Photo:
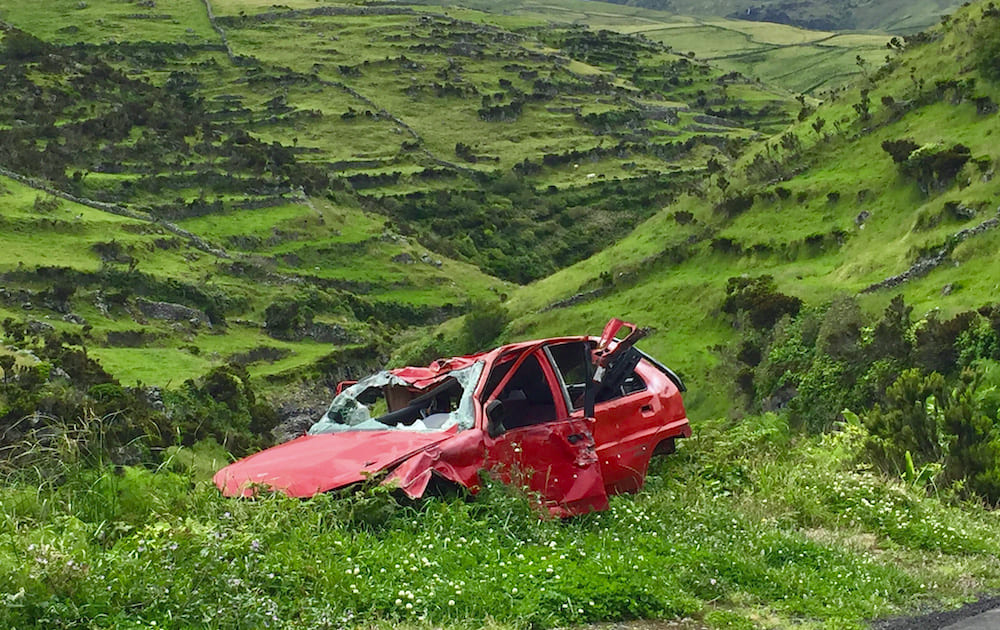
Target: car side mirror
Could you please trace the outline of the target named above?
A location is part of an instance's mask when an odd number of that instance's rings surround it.
[[[506,430],[503,423],[505,412],[503,404],[500,400],[494,399],[488,403],[485,409],[487,420],[487,432],[490,438],[495,438],[503,434]]]

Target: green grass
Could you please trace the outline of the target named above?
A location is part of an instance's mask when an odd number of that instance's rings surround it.
[[[1000,185],[970,164],[949,188],[925,196],[911,178],[901,174],[880,143],[909,136],[918,143],[964,143],[975,157],[999,158],[992,137],[1000,131],[994,117],[977,114],[974,103],[932,98],[896,121],[884,122],[889,114],[881,97],[914,98],[914,86],[905,67],[927,62],[926,86],[941,78],[976,76],[955,70],[965,55],[960,21],[942,42],[914,49],[904,66],[880,80],[871,92],[874,131],[863,133],[852,105],[859,100],[857,88],[840,94],[790,131],[803,145],[798,155],[781,147],[777,138],[753,145],[727,168],[731,191],[759,192],[751,209],[729,220],[712,208],[721,196],[713,178],[704,182],[699,196],[682,196],[636,228],[632,234],[590,258],[517,291],[507,305],[516,318],[506,332],[506,339],[533,338],[576,332],[598,333],[607,317],[617,316],[657,330],[642,346],[686,376],[690,390],[687,400],[696,414],[720,415],[731,408],[731,374],[712,370],[722,356],[718,351],[738,334],[720,311],[728,278],[741,275],[773,274],[781,291],[802,298],[808,304],[824,304],[841,294],[855,294],[876,282],[905,271],[925,251],[937,249],[955,233],[995,216],[1000,202]],[[865,299],[868,310],[879,313],[894,294],[902,293],[918,317],[935,308],[948,315],[995,302],[1000,276],[995,254],[996,230],[970,239],[956,249],[952,261],[926,276]],[[786,169],[798,171],[785,181],[760,184],[746,173],[757,154],[787,161]],[[973,218],[962,221],[946,219],[930,229],[917,229],[918,215],[941,213],[946,202],[961,202],[979,209]],[[690,247],[689,258],[680,263],[654,262],[656,256],[703,232],[708,237]],[[571,307],[539,312],[558,300],[606,285],[606,293]],[[711,248],[712,239],[729,238],[744,251],[725,255]],[[843,232],[821,247],[807,243],[810,236]],[[979,80],[977,91],[997,99],[997,85]],[[696,223],[680,226],[672,217],[679,212],[691,212]],[[810,128],[817,117],[828,120],[822,135]],[[860,229],[854,221],[863,210],[871,215]],[[786,200],[775,194],[778,187],[789,191]],[[829,193],[840,193],[832,202]]]
[[[552,111],[573,105],[581,99],[572,96],[558,97],[553,101],[527,105],[521,116],[514,122],[489,123],[479,119],[479,98],[437,97],[426,86],[439,79],[430,76],[448,65],[437,55],[414,50],[394,42],[391,37],[427,36],[426,29],[413,17],[402,15],[373,20],[370,16],[339,16],[335,18],[315,18],[307,22],[284,20],[265,25],[251,24],[228,28],[229,38],[236,52],[253,51],[255,55],[276,64],[290,66],[306,73],[312,66],[312,57],[307,65],[300,54],[301,46],[311,46],[320,51],[318,73],[325,80],[346,83],[382,107],[402,118],[423,140],[427,149],[438,158],[453,161],[456,143],[470,144],[477,154],[499,157],[502,170],[541,153],[557,153],[593,143],[591,132],[578,124],[572,113]],[[564,57],[553,51],[552,62],[543,65],[527,60],[532,41],[505,51],[504,59],[489,59],[489,54],[499,48],[480,35],[472,35],[473,41],[484,46],[485,57],[474,59],[457,58],[462,84],[477,87],[482,95],[501,91],[496,78],[506,77],[519,87],[530,91],[530,83],[519,80],[516,74],[503,69],[512,59],[533,65],[561,80],[575,81],[598,72],[594,67]],[[385,149],[394,143],[359,130],[347,132],[350,144],[343,143],[344,131],[339,131],[341,141],[329,146],[350,147],[351,157],[388,159]],[[326,103],[313,103],[314,97],[297,98],[293,90],[288,99],[301,109],[331,109]],[[420,66],[402,70],[386,60],[402,54]],[[338,67],[344,64],[358,67],[360,77],[344,77]],[[301,143],[323,144],[315,134],[299,138]],[[391,164],[381,167],[387,171],[407,169]],[[414,95],[406,91],[415,85],[422,88]],[[344,129],[344,125],[329,123],[329,129]],[[371,109],[368,105],[354,104],[354,109]],[[399,141],[412,139],[405,134],[395,136]],[[280,138],[277,127],[268,133]],[[441,113],[447,111],[447,120],[441,120]],[[367,138],[369,146],[357,144]],[[484,168],[478,165],[464,165],[470,168]],[[392,128],[382,125],[383,133]],[[470,24],[460,25],[468,31]]]
[[[423,306],[458,306],[470,299],[509,289],[507,284],[487,276],[474,267],[433,254],[441,267],[421,262],[426,250],[400,236],[386,237],[385,218],[322,198],[304,203],[230,212],[181,221],[181,226],[252,262],[294,253],[302,258],[298,265],[274,264],[275,272],[359,282],[367,286],[367,299]],[[35,199],[47,197],[14,181],[3,179],[0,195],[0,217],[8,228],[0,232],[0,243],[12,253],[1,270],[29,274],[35,267],[62,267],[98,277],[106,269],[126,270],[127,264],[103,262],[91,246],[116,241],[136,260],[135,269],[165,283],[178,279],[246,304],[244,312],[234,318],[264,323],[263,309],[280,297],[294,296],[296,290],[275,278],[254,283],[230,273],[220,273],[219,264],[227,262],[190,247],[182,238],[178,247],[163,249],[155,245],[156,240],[174,237],[156,224],[125,218],[66,201],[49,210],[35,210]],[[329,354],[334,346],[308,341],[288,342],[271,339],[261,329],[236,324],[221,328],[192,328],[155,320],[138,320],[133,300],[128,310],[115,306],[107,315],[95,306],[101,287],[98,279],[97,286],[80,287],[70,301],[71,310],[91,325],[89,336],[90,354],[126,384],[143,383],[174,387],[230,360],[233,355],[262,345],[290,350],[290,355],[275,362],[250,365],[252,375],[264,376],[302,368]],[[140,330],[159,335],[151,347],[107,347],[107,333]],[[11,312],[15,319],[39,319],[64,332],[80,332],[80,326],[61,321],[61,314],[43,310]],[[338,323],[364,338],[369,333],[365,325],[347,317]],[[410,265],[391,262],[392,257],[407,251],[415,262]],[[33,292],[47,289],[45,282],[27,284]],[[247,237],[258,237],[260,246],[245,246]]]
[[[219,43],[217,35],[211,28],[202,0],[179,0],[149,8],[133,3],[125,3],[112,0],[59,0],[46,5],[45,11],[18,2],[5,2],[2,8],[3,19],[24,29],[47,41],[70,44],[78,42],[103,43],[111,39],[119,41],[144,41],[183,42],[188,44]],[[139,17],[143,15],[153,16],[150,20]]]
[[[117,240],[135,256],[135,269],[182,301],[200,293],[228,301],[228,326],[200,327],[136,318],[134,294],[104,315],[97,304],[120,286],[80,285],[68,305],[91,323],[87,351],[124,383],[175,387],[249,349],[268,347],[289,351],[282,359],[247,366],[256,379],[297,385],[318,361],[344,371],[354,346],[272,340],[261,327],[266,307],[279,299],[326,299],[338,305],[316,315],[392,352],[461,329],[457,319],[430,333],[357,318],[340,299],[440,309],[503,293],[513,319],[501,340],[596,332],[614,315],[655,329],[640,345],[684,376],[695,434],[674,457],[656,461],[641,493],[612,499],[611,511],[562,522],[539,520],[525,499],[494,485],[474,500],[447,498],[399,505],[380,490],[362,489],[347,498],[223,500],[204,478],[228,457],[216,444],[174,449],[147,467],[110,466],[95,446],[102,419],[74,417],[62,440],[25,445],[32,467],[0,463],[0,626],[11,627],[375,627],[559,627],[638,618],[673,620],[688,617],[711,627],[863,628],[874,618],[948,606],[1000,589],[1000,531],[993,511],[876,474],[863,466],[864,428],[848,424],[835,434],[808,438],[792,433],[783,415],[746,416],[734,391],[732,349],[740,334],[721,310],[729,277],[772,273],[779,289],[816,307],[904,270],[925,250],[996,214],[1000,180],[969,164],[946,189],[923,194],[880,147],[884,140],[964,143],[975,157],[998,161],[996,116],[977,115],[974,102],[932,95],[936,79],[977,79],[975,94],[1000,101],[1000,90],[969,67],[968,15],[955,19],[940,41],[911,49],[894,73],[868,68],[872,120],[858,121],[859,86],[833,92],[786,135],[748,140],[750,130],[736,129],[672,162],[642,153],[544,168],[514,188],[556,186],[571,204],[595,182],[666,173],[688,182],[682,192],[658,200],[631,234],[581,262],[520,289],[426,248],[407,226],[376,212],[378,197],[430,190],[480,190],[497,182],[463,177],[420,183],[417,170],[455,157],[456,141],[502,159],[468,166],[489,175],[544,152],[617,144],[623,129],[599,137],[559,105],[588,113],[695,101],[699,88],[732,104],[778,109],[761,129],[779,129],[799,108],[783,91],[742,82],[719,85],[722,70],[693,66],[690,86],[639,96],[628,72],[613,72],[613,62],[585,63],[537,39],[553,34],[531,30],[553,16],[683,42],[699,55],[818,88],[823,77],[861,71],[852,55],[874,53],[875,36],[824,37],[778,26],[672,17],[638,8],[554,0],[547,5],[505,4],[506,15],[461,8],[426,8],[462,20],[452,31],[521,62],[545,54],[532,68],[580,88],[547,104],[530,103],[515,123],[487,123],[478,118],[479,100],[405,93],[411,83],[430,83],[446,65],[441,54],[409,50],[408,41],[432,29],[415,15],[300,18],[226,30],[236,53],[260,55],[262,67],[231,66],[218,51],[176,59],[137,74],[165,82],[164,74],[213,59],[195,93],[219,107],[230,94],[251,110],[224,119],[267,141],[319,149],[303,159],[317,165],[372,158],[377,166],[338,165],[340,176],[404,172],[399,182],[354,192],[347,185],[303,200],[293,191],[255,211],[233,207],[265,193],[203,190],[190,177],[129,199],[138,207],[177,197],[222,199],[222,212],[178,222],[231,252],[223,260],[182,243],[163,248],[164,226],[119,218],[67,202],[43,214],[34,209],[35,190],[2,180],[0,245],[12,252],[1,267],[7,287],[45,291],[52,279],[31,274],[38,266],[63,265],[86,274],[128,269],[127,262],[101,262],[91,245]],[[864,310],[877,313],[899,291],[918,318],[935,307],[947,315],[995,301],[1000,287],[1000,231],[994,230],[956,245],[949,263],[896,289],[861,297]],[[315,74],[360,90],[420,134],[416,147],[400,151],[414,137],[387,118],[345,121],[341,112],[371,107],[334,85],[281,78],[285,67],[308,76]],[[498,91],[501,75],[523,90],[529,83],[503,61],[460,56],[463,78],[484,93]],[[73,16],[61,5],[49,13],[4,8],[4,19],[59,39]],[[707,168],[710,157],[720,162],[731,193],[755,192],[754,204],[733,218],[713,209],[724,195]],[[683,112],[677,125],[656,122],[638,142],[682,141],[695,136],[699,111]],[[180,5],[165,37],[216,37],[199,22],[202,4]],[[107,22],[83,21],[81,33],[102,42],[132,5],[89,3]],[[51,322],[58,332],[84,332],[47,308],[24,312],[13,302],[0,305],[0,316]],[[612,229],[618,210],[571,207],[562,220]],[[96,195],[143,176],[142,163],[123,175],[88,174],[83,187]],[[160,335],[145,348],[108,347],[107,333],[140,330]],[[950,201],[974,206],[976,217],[927,225]],[[220,16],[269,10],[269,2],[213,1]],[[514,195],[493,194],[489,220],[518,216]],[[648,76],[679,57],[660,51],[639,60]],[[519,30],[528,38],[504,45],[482,22]],[[595,97],[585,89],[604,72],[621,90]],[[264,105],[278,94],[298,113],[269,115]],[[546,308],[559,300],[594,289],[597,294],[569,308]],[[179,175],[227,165],[169,162]],[[755,157],[777,161],[780,174],[755,172]],[[914,103],[896,119],[881,97]],[[922,68],[924,92],[908,77],[910,65]],[[357,77],[336,67],[368,61]],[[404,53],[419,66],[383,62]],[[234,182],[259,179],[237,168]],[[810,236],[838,234],[815,245]],[[442,266],[420,261],[425,252]]]
[[[937,25],[939,16],[949,14],[958,9],[961,3],[945,0],[919,0],[903,5],[888,3],[853,5],[847,3],[831,2],[811,4],[799,4],[783,2],[764,2],[759,6],[769,6],[787,14],[793,23],[809,23],[817,17],[824,17],[841,25],[834,28],[866,30],[888,30],[894,32],[913,32]],[[651,7],[661,6],[672,12],[683,15],[711,16],[743,14],[748,7],[734,0],[716,0],[709,2],[690,0],[674,1],[661,3],[653,2],[645,4]],[[779,24],[747,22],[750,26],[770,30],[784,30],[794,28]],[[607,11],[616,11],[611,7]]]
[[[5,544],[0,550],[0,580],[17,598],[0,612],[4,624],[25,628],[85,622],[96,628],[155,623],[157,627],[314,626],[327,620],[348,627],[559,627],[613,619],[693,617],[712,627],[864,628],[868,619],[903,613],[929,601],[958,603],[1000,584],[997,523],[986,510],[972,505],[954,506],[853,467],[859,435],[846,434],[828,441],[789,442],[788,428],[778,418],[765,415],[729,429],[701,424],[698,438],[684,444],[678,455],[655,462],[643,492],[612,499],[610,511],[562,522],[538,519],[525,500],[494,485],[473,501],[434,499],[403,508],[379,490],[361,491],[345,499],[328,495],[305,501],[268,497],[255,501],[227,501],[202,482],[191,492],[188,469],[212,471],[222,453],[208,444],[175,452],[173,462],[159,471],[80,469],[64,456],[65,483],[30,485],[14,477],[0,490]]]
[[[159,347],[152,345],[136,348],[95,347],[89,351],[110,373],[128,376],[121,379],[124,385],[131,386],[137,383],[156,384],[166,388],[177,388],[186,380],[199,377],[213,367],[225,365],[232,360],[233,355],[261,347],[277,348],[288,351],[288,356],[274,361],[261,361],[249,364],[247,368],[252,377],[262,377],[284,373],[294,373],[328,355],[337,347],[313,341],[290,342],[269,338],[262,331],[241,326],[234,326],[224,335],[201,335],[196,341],[196,345],[180,342],[174,347]],[[193,346],[198,348],[197,355],[190,350]]]
[[[503,27],[532,28],[542,21],[512,21],[470,10],[451,10],[446,18],[435,8],[409,7],[385,15],[279,16],[260,21],[235,19],[272,6],[226,2],[212,4],[233,52],[254,59],[234,65],[222,51],[139,42],[113,60],[129,76],[168,89],[180,78],[219,125],[214,131],[196,130],[168,150],[154,143],[151,155],[142,155],[140,147],[150,146],[150,129],[134,125],[114,149],[129,152],[121,173],[87,172],[93,162],[84,156],[66,168],[80,171],[79,192],[95,198],[115,199],[132,208],[175,216],[196,200],[223,204],[220,215],[181,220],[181,224],[264,271],[372,284],[373,296],[397,296],[423,303],[455,304],[498,284],[467,265],[447,263],[441,274],[387,262],[396,254],[423,255],[418,243],[379,245],[373,241],[358,250],[334,246],[382,236],[374,218],[339,209],[291,220],[295,210],[236,210],[242,203],[274,205],[273,193],[293,203],[294,191],[283,190],[281,178],[239,166],[194,144],[217,146],[230,140],[231,129],[246,129],[255,140],[290,147],[300,163],[313,165],[336,178],[335,187],[348,189],[330,208],[364,194],[366,208],[377,210],[383,196],[389,205],[415,193],[479,190],[483,182],[462,174],[470,169],[494,178],[527,159],[539,164],[544,156],[628,142],[630,147],[575,168],[565,165],[549,166],[528,178],[532,187],[570,190],[590,185],[589,173],[611,181],[699,167],[704,151],[663,159],[645,149],[689,140],[706,133],[686,112],[678,125],[651,121],[629,131],[598,132],[579,121],[577,113],[684,106],[702,90],[714,99],[725,93],[714,84],[719,72],[700,66],[680,71],[691,83],[644,94],[611,64],[598,67],[543,43],[532,34],[504,32]],[[163,234],[135,235],[110,235],[110,239],[127,247],[139,270],[164,279],[183,276],[204,282],[225,263],[184,248],[162,250],[155,244]],[[560,83],[559,93],[548,100],[528,100],[516,121],[486,122],[480,118],[480,97],[504,93],[500,78],[527,92],[533,90],[533,76]],[[75,21],[66,9],[33,16],[13,6],[4,18],[46,39]],[[251,300],[248,316],[256,318],[270,299],[289,292],[282,288],[256,290],[222,277],[210,285],[238,300]],[[741,85],[734,104],[773,105],[778,113],[763,124],[772,129],[791,112],[787,95]],[[67,78],[38,64],[25,65],[25,78],[58,94],[71,87]],[[93,108],[68,107],[58,117],[78,122],[112,111],[115,99],[102,92]],[[647,46],[640,61],[647,80],[680,57]],[[75,268],[74,241],[49,235],[50,262]],[[176,8],[176,26],[208,20],[202,4],[196,2]],[[471,90],[467,97],[435,96],[433,84],[447,80]],[[449,57],[410,46],[414,42],[457,46],[460,53]],[[462,162],[455,153],[459,142],[471,144],[473,153],[499,161]],[[101,2],[77,10],[106,14],[104,25],[123,7]],[[742,140],[751,130],[719,129],[718,135]],[[611,86],[594,92],[592,81],[600,74]],[[99,272],[102,263],[90,255],[85,269]],[[456,163],[454,171],[426,176],[425,169],[447,168]],[[481,266],[492,254],[473,255],[464,255]],[[398,173],[398,180],[386,182],[364,180]],[[31,256],[18,260],[30,268],[43,260]],[[242,243],[248,233],[268,244]],[[128,30],[121,39],[135,42],[139,36]],[[480,50],[465,53],[460,48],[469,43]],[[298,2],[288,8],[315,8]]]
[[[122,378],[123,385],[132,386],[138,383],[149,384],[158,384],[167,388],[176,387],[186,380],[205,373],[210,367],[221,362],[194,355],[181,348],[147,346],[139,348],[94,348],[89,352],[112,374],[129,375]]]

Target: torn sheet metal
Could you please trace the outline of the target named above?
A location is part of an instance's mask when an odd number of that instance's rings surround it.
[[[399,465],[385,480],[384,484],[397,486],[409,497],[418,498],[424,495],[433,476],[436,475],[445,480],[464,487],[475,493],[479,490],[479,471],[486,468],[484,436],[476,431],[467,431],[456,435],[453,439],[436,444],[417,453]]]
[[[553,516],[564,517],[608,508],[608,499],[589,423],[582,418],[529,426],[507,432],[493,443],[488,454],[487,463],[503,482],[522,486],[535,495]]]

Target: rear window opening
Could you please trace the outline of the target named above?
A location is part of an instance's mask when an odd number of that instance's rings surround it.
[[[571,410],[577,410],[583,407],[590,357],[590,353],[597,344],[593,340],[555,344],[546,348],[563,382]],[[595,400],[598,404],[646,390],[647,385],[633,369],[618,384],[606,384],[598,389]]]

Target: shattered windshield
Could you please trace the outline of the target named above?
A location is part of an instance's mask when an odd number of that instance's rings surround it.
[[[368,377],[349,387],[335,397],[325,415],[309,429],[308,434],[332,433],[345,431],[374,430],[438,431],[452,428],[467,429],[474,425],[473,391],[485,364],[480,361],[461,369],[450,371],[425,389],[417,389],[405,380],[386,370]]]

